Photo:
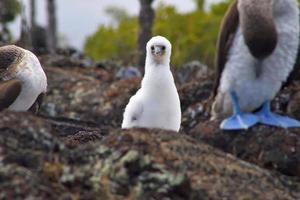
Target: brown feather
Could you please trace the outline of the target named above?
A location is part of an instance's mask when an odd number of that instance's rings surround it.
[[[5,81],[0,83],[0,111],[1,111],[8,108],[16,99],[19,95],[21,91],[22,86],[20,81],[16,79],[11,79],[13,80]]]
[[[237,0],[235,0],[231,5],[228,10],[224,18],[222,23],[217,45],[216,66],[216,71],[217,75],[216,76],[214,89],[213,93],[214,97],[218,94],[217,93],[219,87],[221,76],[227,61],[228,53],[233,42],[233,40],[239,24],[239,15],[237,7]]]
[[[37,114],[40,108],[43,101],[44,95],[46,94],[42,93],[37,97],[37,98],[36,100],[29,110],[31,112],[35,114]]]
[[[239,4],[239,14],[240,24],[245,41],[246,45],[248,46],[249,50],[254,57],[258,59],[263,59],[267,57],[272,54],[276,47],[278,42],[278,37],[276,27],[273,18],[273,1],[269,0],[263,0],[259,1],[255,0],[250,0],[246,1],[242,0]]]
[[[23,57],[25,53],[23,50],[23,49],[13,45],[10,45],[6,46],[0,47],[0,67],[1,69],[5,69],[14,64],[18,64],[21,60]]]

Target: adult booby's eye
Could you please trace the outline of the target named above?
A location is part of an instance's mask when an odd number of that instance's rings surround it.
[[[165,50],[167,48],[164,46],[162,46],[162,50]]]
[[[153,46],[151,46],[151,50],[153,50],[154,52],[155,48],[154,46]]]

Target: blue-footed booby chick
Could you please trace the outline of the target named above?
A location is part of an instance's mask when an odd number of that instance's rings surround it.
[[[122,128],[142,127],[147,128],[158,128],[168,130],[179,131],[181,122],[181,110],[179,97],[170,68],[171,44],[167,39],[161,36],[155,36],[147,44],[146,50],[147,50],[145,69],[145,74],[142,81],[141,87],[134,96],[132,96],[125,110],[123,119]]]
[[[275,114],[270,111],[270,101],[273,99],[289,76],[296,62],[299,45],[299,12],[297,0],[234,0],[225,17],[220,31],[216,61],[218,75],[216,79],[215,96],[215,100],[212,109],[212,114],[213,118],[228,117],[231,113],[233,116],[224,120],[221,125],[221,129],[246,129],[258,123],[286,128],[293,127],[299,127],[300,123],[296,120]]]
[[[35,113],[37,112],[39,108],[42,101],[43,96],[46,91],[47,87],[47,79],[39,61],[35,55],[31,52],[22,48],[12,45],[0,47],[0,76],[1,80],[0,83],[0,111],[6,109],[16,111],[27,111],[29,110]]]

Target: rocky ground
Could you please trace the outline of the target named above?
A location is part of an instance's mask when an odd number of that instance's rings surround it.
[[[180,133],[157,130],[136,129],[124,131],[120,130],[123,110],[130,97],[140,87],[140,78],[133,78],[125,80],[117,80],[113,73],[102,65],[97,67],[84,67],[85,63],[64,58],[54,62],[46,57],[41,59],[44,64],[49,81],[48,93],[38,117],[27,113],[15,113],[6,111],[0,114],[0,199],[129,199],[161,200],[212,199],[259,199],[263,200],[300,199],[300,129],[286,130],[263,126],[257,126],[247,131],[224,132],[219,129],[219,121],[209,121],[210,98],[213,82],[213,76],[205,70],[205,74],[179,81],[178,89],[181,97],[183,116],[182,129]],[[300,119],[300,84],[296,81],[283,90],[273,102],[274,109],[279,113],[286,113]],[[184,72],[186,77],[191,77]]]

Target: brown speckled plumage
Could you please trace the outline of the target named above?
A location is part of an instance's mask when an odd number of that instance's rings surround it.
[[[5,69],[9,67],[14,64],[18,64],[22,59],[24,57],[25,53],[23,49],[14,45],[10,45],[6,46],[0,47],[0,67],[1,69]]]

